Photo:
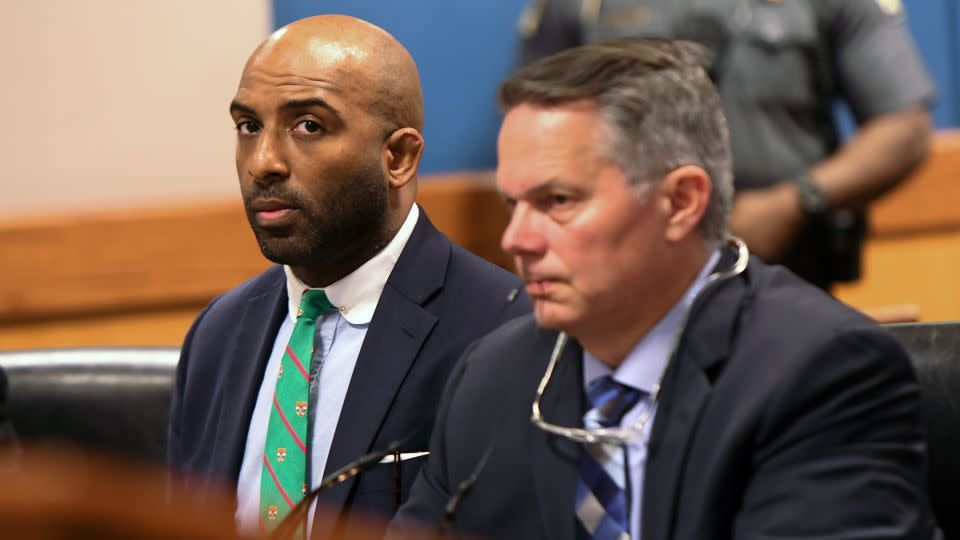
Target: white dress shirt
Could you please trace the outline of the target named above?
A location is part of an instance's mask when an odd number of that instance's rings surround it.
[[[385,248],[351,273],[324,289],[329,300],[338,309],[329,311],[316,322],[315,348],[310,367],[311,380],[308,430],[309,450],[307,461],[310,488],[317,486],[322,478],[339,417],[360,349],[383,289],[418,220],[419,208],[414,204],[401,228]],[[260,503],[260,487],[264,450],[276,379],[284,352],[295,324],[301,298],[308,287],[294,275],[289,267],[285,267],[288,298],[288,313],[279,330],[266,368],[250,423],[238,483],[236,521],[243,531],[258,531]],[[308,524],[312,522],[312,507]]]
[[[656,411],[656,404],[651,404],[649,394],[659,382],[669,356],[675,335],[680,330],[680,324],[696,296],[705,284],[710,272],[716,265],[720,257],[718,249],[710,257],[694,281],[678,302],[635,346],[613,374],[614,380],[645,392],[645,396],[624,415],[621,425],[628,426],[638,421],[641,415],[648,411],[652,414],[644,426],[642,439],[626,446],[629,465],[629,514],[631,539],[640,539],[644,471],[648,443]],[[593,380],[610,374],[612,369],[584,349],[583,353],[584,383],[585,390]]]

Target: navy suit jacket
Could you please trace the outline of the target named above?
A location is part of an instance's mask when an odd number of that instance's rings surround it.
[[[893,338],[866,319],[785,271],[753,259],[744,273],[704,292],[692,309],[689,322],[665,378],[648,448],[642,499],[642,540],[694,540],[794,538],[825,539],[855,538],[926,539],[935,534],[925,492],[925,455],[918,386],[907,356]],[[477,472],[479,478],[461,500],[452,527],[492,538],[573,540],[575,528],[573,507],[581,446],[542,431],[530,422],[531,405],[558,334],[538,328],[532,316],[516,319],[473,345],[465,354],[451,378],[441,405],[428,460],[399,514],[391,537],[409,536],[400,525],[414,520],[433,526],[443,520],[445,506],[463,479]],[[571,340],[560,359],[540,406],[547,422],[580,427],[586,410],[580,345]]]
[[[366,453],[386,448],[391,442],[407,438],[403,452],[426,451],[442,389],[458,357],[470,343],[506,321],[531,310],[518,278],[451,243],[422,213],[385,286],[361,348],[342,409],[325,470],[326,475]],[[214,300],[196,319],[183,344],[172,402],[167,461],[182,472],[199,473],[201,483],[216,478],[235,486],[239,474],[249,425],[263,373],[280,326],[288,311],[285,277],[282,267],[276,266]],[[395,466],[379,465],[323,494],[321,502],[334,510],[350,508],[390,515],[395,511]],[[405,497],[423,459],[404,461],[401,469],[402,493]],[[315,523],[314,533],[321,538],[327,531],[327,524]]]

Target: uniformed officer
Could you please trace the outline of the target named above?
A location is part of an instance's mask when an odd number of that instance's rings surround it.
[[[767,260],[781,262],[820,287],[859,277],[860,244],[865,230],[862,207],[893,187],[920,163],[928,152],[931,129],[929,109],[935,89],[908,33],[900,0],[531,0],[520,21],[523,63],[581,43],[631,35],[690,39],[701,42],[714,52],[710,71],[721,93],[732,136],[737,197],[731,219],[732,231],[746,240],[752,251]],[[855,135],[841,145],[832,111],[835,98],[845,99],[860,126]]]

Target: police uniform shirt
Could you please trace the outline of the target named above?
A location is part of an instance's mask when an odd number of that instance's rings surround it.
[[[523,40],[522,59],[524,63],[578,44],[627,36],[681,38],[699,41],[714,51],[715,63],[711,69],[721,95],[730,127],[737,189],[765,187],[790,178],[831,154],[836,146],[836,132],[832,114],[833,97],[843,97],[859,123],[885,113],[932,101],[935,89],[909,34],[900,0],[530,0],[521,29]]]

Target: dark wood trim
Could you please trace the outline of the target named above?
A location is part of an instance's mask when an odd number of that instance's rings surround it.
[[[915,173],[894,191],[874,203],[870,208],[871,232],[875,237],[916,235],[931,232],[943,232],[960,229],[960,156],[960,130],[938,132],[934,139],[930,157]]]
[[[263,270],[269,264],[260,254],[238,200],[169,207],[40,217],[0,222],[0,325],[9,326],[41,321],[127,313],[144,313],[200,307],[218,294]],[[907,237],[960,230],[960,178],[960,131],[938,133],[931,157],[905,184],[870,208],[874,238]],[[508,269],[510,263],[499,247],[499,238],[508,218],[488,172],[435,175],[421,180],[418,200],[439,229],[460,245]]]
[[[0,222],[0,256],[3,277],[0,281],[0,324],[127,312],[139,312],[202,305],[217,295],[269,266],[259,251],[238,200],[173,207],[64,215]],[[420,182],[419,202],[437,226],[462,246],[506,267],[510,264],[499,249],[499,237],[507,218],[488,172],[445,175]]]

